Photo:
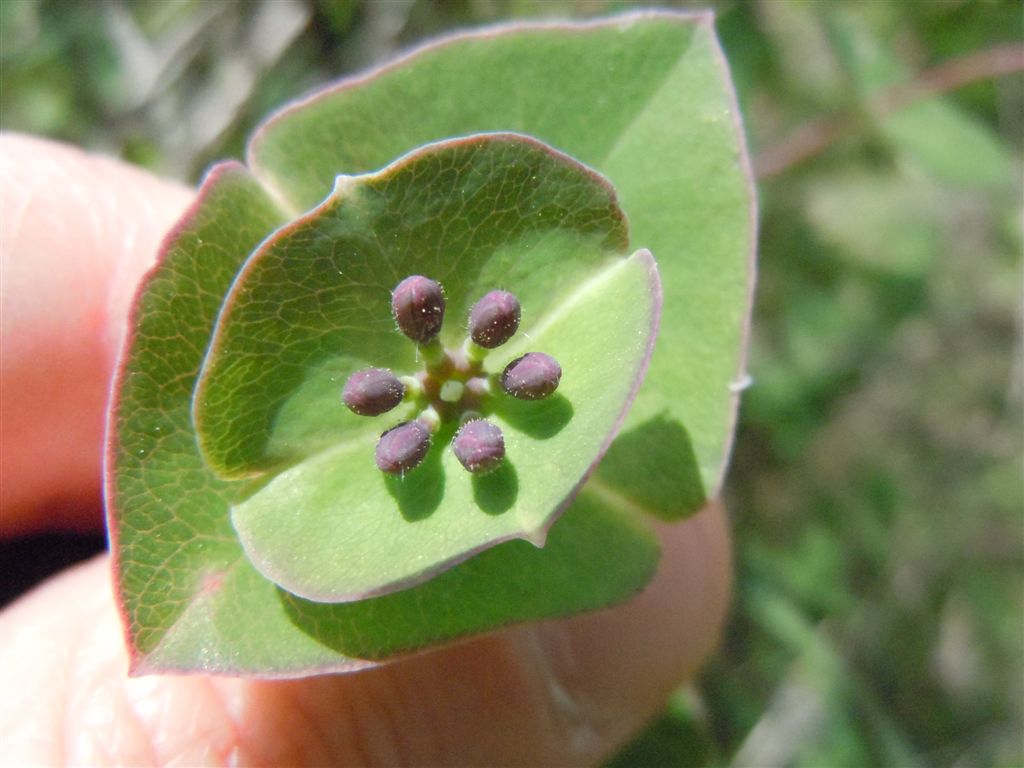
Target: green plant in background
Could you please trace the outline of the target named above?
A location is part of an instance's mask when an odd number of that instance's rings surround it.
[[[754,202],[729,78],[708,16],[642,12],[587,24],[520,25],[449,39],[291,106],[263,125],[249,146],[248,169],[234,162],[214,167],[139,295],[111,416],[108,503],[119,590],[137,672],[186,670],[283,676],[347,669],[509,623],[596,609],[633,596],[654,573],[658,549],[640,513],[676,520],[694,511],[719,487],[731,438],[751,282]],[[466,322],[476,301],[495,288],[512,292],[523,328],[493,349],[465,341]],[[501,436],[502,465],[491,472],[467,472],[474,420],[482,418]]]
[[[757,383],[747,395],[729,496],[741,546],[737,614],[725,649],[702,688],[715,743],[729,745],[722,758],[750,764],[851,765],[1019,764],[1021,701],[1021,599],[1020,377],[1018,364],[1021,251],[1019,223],[1021,150],[1020,72],[1024,65],[1019,14],[1008,4],[926,7],[768,4],[757,13],[732,13],[720,26],[754,133],[764,210],[761,281],[750,368]]]

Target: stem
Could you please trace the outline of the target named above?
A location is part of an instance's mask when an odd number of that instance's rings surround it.
[[[410,401],[420,398],[423,394],[423,385],[417,377],[407,375],[399,378],[404,387],[405,391],[403,398],[404,401]]]
[[[467,410],[461,415],[460,420],[460,427],[470,421],[477,419],[482,419],[483,417],[481,413],[477,411],[473,410]]]
[[[424,424],[433,433],[437,432],[442,422],[441,417],[433,406],[427,406],[416,419]]]
[[[436,366],[446,359],[446,351],[439,339],[436,337],[429,342],[418,347],[420,353],[427,366]]]
[[[473,341],[471,337],[467,337],[463,345],[463,352],[468,360],[475,364],[481,364],[491,350],[480,346]]]
[[[869,97],[865,106],[868,112],[880,119],[928,97],[948,92],[974,82],[1024,71],[1024,45],[1006,45],[971,53],[945,62],[920,74],[910,82],[883,89]],[[828,116],[812,120],[798,127],[785,139],[759,153],[755,159],[755,175],[760,179],[775,176],[820,153],[836,142],[854,133],[858,125],[844,116]]]

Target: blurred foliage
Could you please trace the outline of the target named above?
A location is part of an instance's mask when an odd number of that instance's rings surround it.
[[[1024,508],[1021,389],[1021,160],[1024,131],[1024,82],[1020,75],[982,79],[883,116],[878,95],[947,60],[1024,39],[1020,4],[1014,1],[836,2],[717,2],[720,33],[732,65],[755,156],[764,158],[822,116],[838,119],[844,131],[819,152],[761,178],[762,223],[760,277],[750,363],[754,384],[745,397],[728,494],[738,550],[735,605],[721,651],[699,681],[676,694],[659,720],[614,760],[616,766],[736,765],[765,766],[1021,766],[1024,596]],[[491,0],[321,0],[88,2],[7,0],[0,4],[0,115],[3,127],[47,135],[122,156],[165,174],[194,181],[213,158],[242,154],[245,136],[269,109],[322,83],[372,64],[415,41],[453,28],[524,16],[590,15],[634,7],[622,2]]]

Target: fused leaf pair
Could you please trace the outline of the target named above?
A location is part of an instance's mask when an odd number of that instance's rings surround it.
[[[117,581],[135,672],[196,671],[287,676],[348,669],[507,624],[593,610],[628,598],[648,583],[657,563],[657,545],[636,510],[674,520],[696,509],[720,482],[730,440],[749,302],[752,194],[734,102],[709,15],[640,13],[576,25],[524,25],[454,38],[289,108],[265,124],[249,147],[249,168],[230,162],[212,170],[138,296],[110,417],[107,498]],[[429,450],[414,471],[390,476],[367,459],[381,437],[378,423],[338,404],[339,392],[352,374],[370,369],[392,371],[403,390],[390,386],[395,421],[414,421],[422,410],[420,395],[444,408],[470,395],[489,403],[475,420],[440,411],[434,444],[467,444],[463,459],[489,440],[484,423],[500,429],[506,458],[490,472],[466,472],[457,450]],[[428,275],[444,285],[447,315],[472,319],[475,302],[500,285],[521,303],[521,328],[501,345],[502,323],[464,343],[465,328],[449,322],[418,347],[396,332],[387,308],[394,286],[409,275]],[[506,396],[485,398],[464,369],[484,358],[507,389],[531,392],[529,373],[552,377],[529,351],[540,348],[567,371],[556,392],[534,402]],[[626,419],[649,359],[661,309],[660,271],[665,283],[665,315],[643,392]],[[425,366],[452,370],[425,383],[411,375]]]
[[[224,301],[195,390],[193,418],[204,463],[224,479],[254,478],[259,488],[231,508],[231,520],[248,559],[260,573],[293,594],[319,601],[349,601],[409,588],[493,545],[516,538],[540,544],[610,442],[637,390],[654,342],[661,305],[656,263],[646,250],[627,257],[627,226],[610,185],[593,171],[532,138],[509,134],[490,134],[427,145],[374,174],[341,178],[325,202],[268,238],[246,261]],[[338,390],[349,375],[367,368],[385,369],[419,388],[388,414],[400,427],[383,434],[377,420],[356,415],[338,404]],[[517,289],[522,321],[518,334],[483,357],[465,344],[465,326],[442,318],[471,316],[473,307],[495,284]],[[466,417],[483,418],[500,430],[505,454],[501,470],[470,473],[449,446]],[[539,268],[558,264],[547,281],[528,282],[517,276],[525,261]],[[411,275],[428,275],[444,287],[444,295],[419,279],[411,296],[394,287]],[[531,352],[538,348],[572,373],[562,381]],[[494,374],[528,399],[504,396],[498,383],[489,394],[483,387]],[[407,326],[408,334],[395,333],[392,314]]]

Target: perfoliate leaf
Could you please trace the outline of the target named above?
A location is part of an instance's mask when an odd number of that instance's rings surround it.
[[[725,469],[740,391],[745,380],[745,340],[754,270],[755,227],[754,192],[739,118],[725,63],[715,37],[712,15],[648,11],[577,24],[513,25],[432,43],[369,75],[348,80],[283,110],[264,125],[250,144],[249,162],[255,174],[298,210],[317,204],[332,188],[337,168],[353,174],[376,170],[411,147],[453,136],[507,129],[532,135],[598,170],[611,181],[629,221],[632,248],[648,248],[657,259],[666,297],[657,345],[645,383],[622,434],[630,439],[629,456],[639,464],[662,465],[682,461],[678,472],[660,477],[661,493],[651,495],[646,478],[615,464],[627,453],[613,450],[598,472],[601,480],[661,517],[676,518],[694,512],[708,495],[716,493]],[[671,441],[662,442],[664,423],[672,424]]]
[[[252,472],[290,459],[291,466],[234,509],[233,519],[249,558],[263,574],[295,594],[322,601],[348,601],[406,588],[494,544],[517,537],[542,544],[548,528],[610,442],[638,388],[652,348],[660,309],[660,287],[653,259],[645,251],[623,262],[627,228],[608,184],[590,170],[526,137],[499,133],[443,142],[420,149],[373,175],[340,177],[329,199],[264,242],[246,264],[227,295],[197,389],[194,421],[209,464],[228,474]],[[566,373],[555,397],[527,405],[497,391],[475,408],[502,429],[507,455],[502,469],[483,478],[466,472],[448,448],[458,420],[441,425],[424,465],[399,478],[380,472],[371,457],[378,436],[388,425],[416,417],[420,404],[381,420],[355,416],[341,405],[338,390],[346,374],[366,367],[391,368],[396,375],[412,375],[422,367],[413,344],[395,330],[390,313],[390,289],[406,276],[423,274],[438,279],[445,288],[449,315],[440,338],[458,350],[466,337],[465,317],[488,285],[514,286],[527,318],[516,339],[491,353],[484,366],[495,375],[526,350],[542,350],[560,360]],[[286,421],[293,414],[314,426],[299,432]],[[304,386],[314,376],[326,376],[335,386]],[[294,435],[287,442],[273,439],[277,428]]]
[[[752,194],[731,87],[708,15],[641,13],[581,24],[519,25],[452,38],[286,110],[270,121],[249,150],[253,174],[235,163],[217,167],[206,179],[196,204],[169,238],[137,301],[111,410],[107,490],[119,599],[125,616],[135,672],[190,671],[289,676],[358,668],[392,656],[516,622],[561,616],[612,604],[635,594],[652,576],[658,553],[651,534],[633,517],[638,507],[668,518],[691,512],[720,481],[734,417],[751,278]],[[445,567],[502,538],[527,537],[539,542],[560,504],[604,448],[631,393],[653,312],[652,263],[644,251],[630,258],[618,224],[524,228],[511,238],[501,206],[458,238],[460,216],[439,236],[467,258],[432,276],[443,281],[452,301],[442,339],[452,345],[474,299],[497,287],[522,297],[522,330],[486,361],[489,371],[535,348],[558,357],[565,375],[557,393],[546,401],[500,401],[487,416],[506,433],[508,462],[492,475],[467,475],[441,440],[422,465],[402,479],[383,480],[370,456],[381,416],[362,421],[339,405],[340,388],[354,366],[377,361],[402,370],[417,363],[411,344],[391,328],[386,291],[404,276],[406,260],[385,279],[386,261],[362,265],[375,290],[340,289],[334,274],[321,294],[266,295],[273,306],[240,349],[262,354],[260,329],[288,319],[296,336],[268,334],[262,342],[278,349],[247,371],[264,391],[247,398],[245,365],[226,376],[219,396],[216,368],[232,369],[230,315],[255,309],[238,291],[264,255],[291,244],[291,258],[303,258],[290,235],[345,208],[343,186],[359,188],[362,202],[393,161],[428,143],[502,130],[530,134],[609,177],[630,222],[630,247],[655,253],[666,285],[661,335],[647,382],[618,442],[539,549],[527,541],[506,541],[439,573]],[[373,495],[389,504],[387,563],[342,563],[320,584],[308,568],[292,583],[280,562],[305,551],[276,545],[285,497],[274,498],[288,478],[320,472],[315,482],[295,484],[305,496],[293,509],[310,525],[337,525],[311,497],[336,490],[361,504]],[[371,254],[411,253],[421,234],[437,239],[436,215],[425,199],[413,207],[427,224],[405,230],[395,222],[371,228],[398,239]],[[434,528],[453,520],[456,547],[424,534],[427,563],[406,562],[419,553],[403,531]],[[331,309],[360,321],[339,347],[324,326],[302,327]],[[334,600],[416,582],[437,573],[419,586],[348,603],[311,602],[295,592]],[[346,519],[366,558],[370,515]],[[193,421],[193,393],[210,344],[214,343],[196,408],[202,427],[198,436]],[[335,457],[358,483],[379,485],[364,490],[331,476]],[[324,240],[367,231],[353,220]],[[432,203],[450,212],[454,187]],[[357,441],[366,440],[366,465],[356,466]],[[442,178],[423,183],[424,195],[438,193]],[[493,236],[495,254],[471,245]],[[317,538],[296,522],[306,546]],[[300,369],[281,373],[291,354]],[[309,338],[331,343],[314,352]],[[428,250],[425,263],[446,263]],[[348,177],[330,200],[337,176]],[[595,365],[609,373],[598,386]],[[332,291],[341,304],[320,303]]]

